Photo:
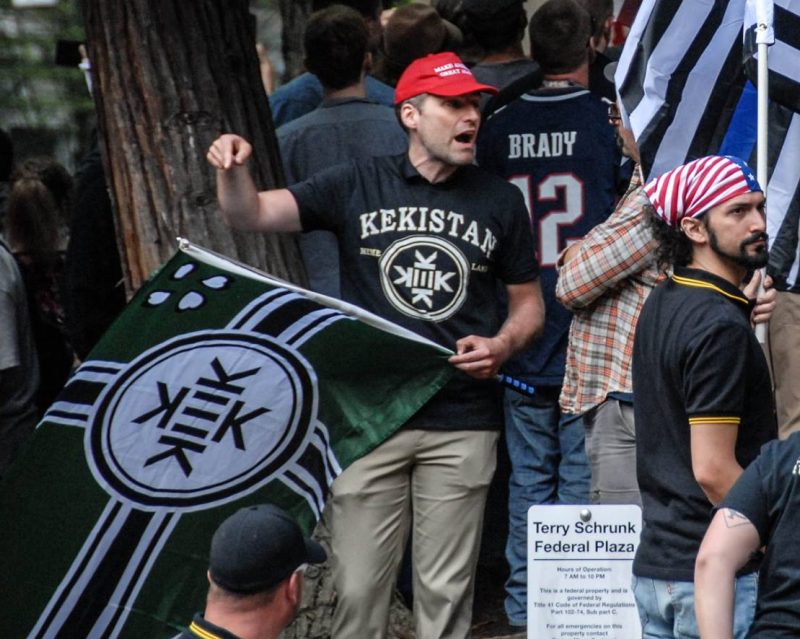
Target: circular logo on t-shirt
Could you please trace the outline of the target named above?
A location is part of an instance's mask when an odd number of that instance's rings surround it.
[[[466,299],[470,270],[470,265],[464,254],[450,242],[437,237],[417,235],[407,237],[397,241],[384,251],[380,259],[381,284],[386,297],[397,310],[404,314],[415,318],[438,322],[450,318],[460,309]]]
[[[265,335],[222,331],[205,331],[184,335],[154,347],[131,362],[101,396],[86,437],[87,456],[98,481],[114,496],[140,506],[194,510],[210,507],[246,493],[272,480],[301,454],[310,440],[317,406],[315,374],[299,352]]]

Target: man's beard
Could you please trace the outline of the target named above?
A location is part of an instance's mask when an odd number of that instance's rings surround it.
[[[750,270],[761,268],[767,265],[769,257],[767,246],[768,235],[763,232],[755,233],[740,243],[738,254],[730,253],[720,247],[717,237],[713,230],[708,226],[710,248],[719,256],[728,259],[738,265]],[[764,246],[752,255],[747,253],[747,245],[763,240]]]

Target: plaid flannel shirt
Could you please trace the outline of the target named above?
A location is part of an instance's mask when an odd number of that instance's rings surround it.
[[[658,245],[645,221],[646,209],[650,204],[643,187],[637,166],[628,190],[610,217],[585,236],[575,257],[565,264],[558,264],[559,274],[555,297],[575,314],[570,329],[564,381],[560,401],[562,412],[572,414],[581,414],[605,401],[609,393],[632,393],[631,366],[634,334],[638,317],[645,300],[654,287],[666,278],[666,271],[657,264],[655,252]]]

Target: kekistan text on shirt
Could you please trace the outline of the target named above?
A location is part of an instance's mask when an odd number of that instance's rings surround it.
[[[479,248],[489,260],[498,240],[488,228],[480,229],[478,222],[465,220],[465,215],[450,211],[411,206],[379,210],[362,214],[360,216],[361,239],[389,232],[408,232],[437,233],[464,240]]]

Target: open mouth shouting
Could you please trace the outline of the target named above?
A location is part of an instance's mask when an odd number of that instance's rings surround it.
[[[459,134],[455,136],[455,140],[458,144],[468,146],[472,146],[474,142],[477,132],[474,128]]]

